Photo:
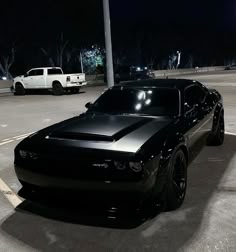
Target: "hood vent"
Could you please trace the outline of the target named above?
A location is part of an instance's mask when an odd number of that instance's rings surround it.
[[[59,133],[54,133],[49,136],[50,139],[54,138],[63,139],[78,140],[87,141],[98,141],[113,142],[114,139],[112,137],[103,135],[90,134],[69,132],[57,132]]]

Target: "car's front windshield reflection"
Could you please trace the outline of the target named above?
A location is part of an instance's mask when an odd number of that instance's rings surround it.
[[[91,112],[111,114],[127,114],[142,115],[165,116],[171,116],[178,115],[179,111],[179,91],[174,88],[116,88],[108,90],[97,99],[93,105],[89,110]]]

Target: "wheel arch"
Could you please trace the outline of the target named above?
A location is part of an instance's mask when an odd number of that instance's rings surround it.
[[[53,80],[52,83],[52,89],[55,84],[59,84],[63,87],[61,82],[58,80]]]
[[[24,83],[20,81],[15,81],[17,82],[13,83],[14,90],[16,86],[17,85],[22,85],[25,89],[25,87]]]

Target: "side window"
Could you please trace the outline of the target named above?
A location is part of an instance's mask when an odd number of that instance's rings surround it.
[[[34,75],[38,76],[43,75],[43,69],[37,69],[39,70],[35,70],[35,74]]]
[[[206,95],[206,91],[204,90],[200,87],[196,85],[192,85],[192,86],[186,88],[184,94],[184,99],[185,111],[191,110],[196,104],[203,103],[205,99]]]
[[[28,76],[34,76],[35,74],[35,70],[30,70],[32,71],[28,72]]]

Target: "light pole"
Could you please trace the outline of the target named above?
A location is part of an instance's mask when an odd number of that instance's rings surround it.
[[[81,50],[80,52],[80,56],[81,70],[82,74],[84,72],[83,69],[83,60]]]
[[[103,0],[103,4],[104,22],[105,37],[106,55],[106,65],[107,81],[108,87],[110,87],[114,86],[114,77],[113,68],[112,49],[111,35],[110,22],[110,15],[109,4],[109,0]]]
[[[178,54],[177,60],[177,64],[176,68],[177,70],[180,64],[181,54],[181,52],[180,51],[177,51],[177,56]]]

